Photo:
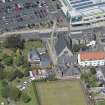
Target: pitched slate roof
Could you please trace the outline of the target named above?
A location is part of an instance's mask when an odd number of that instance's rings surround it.
[[[67,45],[67,43],[63,35],[59,35],[55,46],[56,53],[58,56]]]
[[[37,51],[36,50],[32,50],[30,53],[30,58],[32,61],[35,60],[40,59],[40,57]]]

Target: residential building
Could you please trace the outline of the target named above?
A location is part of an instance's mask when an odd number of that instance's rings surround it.
[[[80,54],[78,54],[78,64],[81,66],[101,66],[105,65],[105,52],[80,52]]]
[[[40,57],[39,53],[35,50],[34,50],[30,51],[30,53],[28,55],[28,60],[31,64],[36,63],[40,63],[41,60]]]
[[[73,27],[77,27],[82,26],[80,27],[84,26],[82,27],[86,26],[86,28],[91,26],[92,27],[97,27],[104,26],[105,22],[105,0],[58,0],[61,1],[62,5],[62,10],[66,16],[72,17],[71,18],[71,23]]]
[[[30,76],[31,80],[34,80],[37,79],[35,80],[40,79],[47,78],[48,76],[48,72],[45,70],[41,70],[39,69],[38,71],[34,70],[33,71],[29,71]]]
[[[46,50],[38,49],[34,50],[33,50],[29,52],[28,57],[28,62],[31,64],[36,64],[41,68],[46,68],[50,65],[52,64],[51,60],[48,53],[47,54]]]
[[[105,66],[100,67],[96,68],[96,76],[98,80],[103,81],[105,82]]]
[[[46,54],[47,50],[46,52],[46,48],[42,47],[44,48],[38,48],[37,50],[40,55],[45,54]]]
[[[96,74],[97,79],[100,81],[105,81],[105,78],[102,71],[100,70],[98,70]]]

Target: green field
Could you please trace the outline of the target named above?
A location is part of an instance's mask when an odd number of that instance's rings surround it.
[[[104,101],[100,101],[96,104],[99,105],[105,105],[105,100]]]
[[[80,83],[77,81],[61,81],[57,82],[52,82],[38,83],[36,84],[39,98],[41,105],[87,105],[86,102],[86,100],[81,88]]]
[[[27,41],[25,44],[25,49],[29,49],[28,50],[35,48],[42,48],[43,47],[43,43],[39,40],[35,41]]]
[[[6,102],[5,99],[2,98],[1,93],[1,80],[0,82],[0,104],[2,102]]]

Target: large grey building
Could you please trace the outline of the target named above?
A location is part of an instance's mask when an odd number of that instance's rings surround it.
[[[105,0],[60,0],[62,4],[62,10],[66,16],[71,16],[71,20],[72,26],[77,27],[82,26],[80,27],[84,26],[82,27],[86,26],[86,28],[91,26],[92,27],[97,27],[104,26],[105,22]]]

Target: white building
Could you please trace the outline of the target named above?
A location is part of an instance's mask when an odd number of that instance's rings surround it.
[[[61,2],[62,6],[62,10],[67,17],[68,15],[71,16],[72,26],[75,27],[83,26],[84,28],[84,26],[89,27],[87,26],[91,27],[89,26],[93,27],[97,27],[104,26],[105,22],[105,0],[58,0]]]
[[[93,41],[90,42],[85,46],[89,47],[90,46],[95,47],[96,43],[97,42],[93,40]]]
[[[105,81],[105,78],[102,71],[100,70],[98,70],[96,74],[97,79],[101,81]]]
[[[101,66],[105,65],[105,52],[80,52],[80,54],[78,54],[78,63],[79,65],[84,67],[87,66]]]

